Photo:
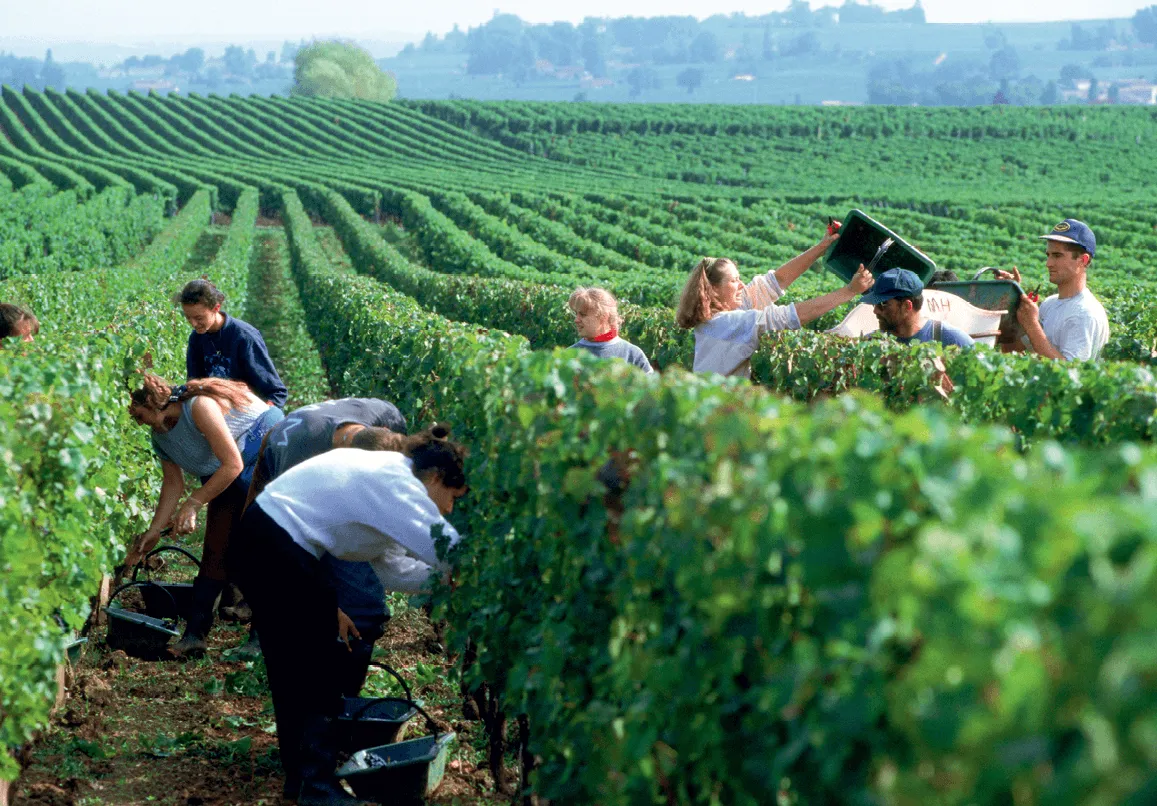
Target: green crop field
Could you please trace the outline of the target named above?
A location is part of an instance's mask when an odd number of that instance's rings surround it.
[[[1157,800],[1157,380],[1157,315],[1151,300],[1157,241],[1157,114],[1145,108],[818,108],[332,100],[3,90],[0,100],[0,301],[30,305],[43,323],[37,342],[0,348],[0,746],[17,748],[47,722],[65,643],[86,621],[91,596],[150,512],[158,475],[141,431],[126,414],[126,384],[148,358],[165,375],[180,377],[188,326],[167,299],[185,280],[206,273],[240,313],[256,301],[248,270],[259,232],[276,227],[293,276],[292,305],[261,317],[271,347],[310,367],[290,399],[305,403],[331,392],[393,399],[413,423],[448,420],[470,448],[471,494],[454,516],[467,538],[455,552],[456,585],[433,596],[469,686],[488,685],[490,730],[518,725],[529,787],[552,802],[575,804],[1143,804]],[[1087,220],[1099,238],[1089,284],[1107,308],[1113,333],[1101,363],[1069,366],[1022,355],[835,339],[822,333],[847,311],[836,310],[808,329],[767,338],[753,361],[754,384],[691,375],[692,337],[674,326],[672,305],[687,273],[704,254],[732,256],[745,277],[770,270],[820,240],[827,218],[865,209],[947,268],[966,276],[982,266],[1019,266],[1028,287],[1046,283],[1041,235],[1065,216]],[[575,285],[609,287],[624,301],[624,334],[664,371],[653,376],[563,349],[576,339],[565,302]],[[618,501],[607,497],[595,474],[613,456],[631,481]],[[841,284],[818,266],[793,285],[789,299],[803,299]],[[946,366],[956,390],[944,400],[934,367]],[[3,753],[0,778],[17,772]]]

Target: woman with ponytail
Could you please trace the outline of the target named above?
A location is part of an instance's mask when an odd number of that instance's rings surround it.
[[[774,305],[782,290],[774,272],[755,278],[750,291],[740,279],[737,267],[730,259],[708,257],[701,260],[688,277],[675,315],[678,327],[695,330],[694,372],[713,372],[729,376],[750,377],[750,357],[755,351],[762,335],[774,330],[797,329],[840,305],[851,301],[871,287],[874,280],[863,264],[845,287],[813,299],[785,306]],[[753,299],[768,303],[762,307],[752,307]],[[790,276],[789,282],[802,273],[806,265]]]
[[[134,566],[158,543],[162,529],[170,525],[178,535],[195,531],[198,511],[207,507],[205,537],[199,573],[193,584],[193,607],[188,616],[185,634],[169,651],[178,659],[203,654],[217,599],[226,583],[226,553],[232,528],[239,521],[258,449],[265,432],[284,416],[279,409],[256,397],[245,383],[217,378],[196,379],[174,387],[156,375],[146,372],[141,387],[132,392],[129,413],[138,424],[152,428],[152,447],[161,462],[163,475],[161,492],[150,527],[134,541],[125,563]],[[202,485],[185,497],[184,473],[199,477]]]
[[[342,667],[333,661],[335,638],[339,634],[338,601],[326,558],[368,563],[385,591],[418,592],[428,588],[431,573],[447,571],[434,546],[438,532],[454,545],[459,535],[446,519],[458,498],[467,492],[464,448],[449,440],[449,431],[439,425],[407,438],[380,428],[365,428],[350,439],[350,447],[336,447],[300,462],[269,482],[245,513],[240,529],[239,556],[240,581],[252,608],[267,671],[276,718],[279,749],[286,776],[286,794],[300,806],[361,803],[345,793],[335,775],[337,750],[332,722],[342,707]]]

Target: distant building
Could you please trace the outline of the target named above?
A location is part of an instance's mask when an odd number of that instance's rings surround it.
[[[1078,79],[1073,82],[1073,87],[1060,90],[1061,100],[1065,102],[1109,103],[1108,94],[1110,86],[1116,86],[1118,93],[1116,104],[1157,105],[1157,85],[1142,79],[1125,79],[1098,84],[1096,100],[1090,100],[1088,96],[1091,83],[1089,79]]]
[[[163,79],[139,79],[132,83],[131,89],[144,92],[155,91],[161,93],[179,92],[179,88],[174,82]]]
[[[614,86],[615,82],[609,78],[593,78],[589,73],[584,75],[580,82],[580,86],[584,89],[599,89]]]

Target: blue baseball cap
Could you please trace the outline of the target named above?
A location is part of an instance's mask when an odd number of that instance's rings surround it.
[[[906,269],[893,268],[882,273],[875,278],[875,282],[871,289],[862,295],[860,302],[865,304],[876,305],[890,299],[913,296],[922,293],[924,287],[922,282],[916,274]]]
[[[1055,226],[1049,234],[1039,237],[1043,239],[1075,244],[1079,246],[1092,257],[1095,255],[1096,243],[1095,237],[1091,229],[1081,221],[1074,219],[1066,219]]]

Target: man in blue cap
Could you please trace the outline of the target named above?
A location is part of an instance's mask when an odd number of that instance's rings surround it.
[[[967,333],[949,324],[933,320],[924,320],[921,314],[924,286],[916,274],[907,270],[895,268],[886,271],[878,276],[872,289],[861,297],[861,303],[873,305],[880,330],[891,334],[903,343],[937,341],[946,346],[973,347],[974,341]]]
[[[1087,225],[1077,219],[1066,219],[1054,227],[1050,233],[1040,237],[1046,241],[1046,263],[1050,282],[1057,286],[1057,293],[1048,297],[1038,306],[1024,294],[1021,298],[1017,313],[1018,321],[1025,332],[1025,346],[1043,357],[1061,360],[1096,361],[1109,338],[1109,323],[1103,306],[1087,288],[1087,269],[1096,249],[1095,235]],[[1000,279],[1022,280],[1016,267],[1009,271],[995,274]]]

